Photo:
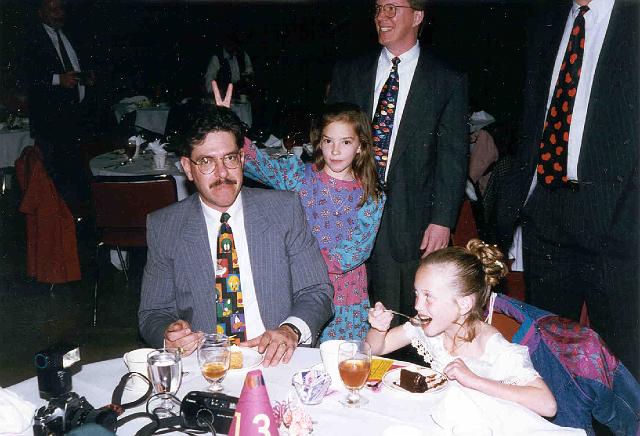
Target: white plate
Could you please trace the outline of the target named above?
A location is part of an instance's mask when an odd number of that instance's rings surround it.
[[[261,364],[263,359],[263,355],[259,353],[253,348],[241,347],[236,347],[242,352],[243,358],[243,367],[238,369],[230,369],[229,372],[239,371],[243,371],[249,369],[255,368]]]
[[[424,376],[428,376],[436,374],[446,379],[444,375],[436,371],[429,368],[419,367],[407,367],[405,368],[397,368],[386,373],[383,377],[382,381],[384,385],[393,390],[413,395],[423,395],[438,392],[446,388],[448,385],[447,381],[438,387],[428,390],[423,393],[414,393],[404,389],[399,386],[401,369],[406,369],[413,372],[417,372]]]

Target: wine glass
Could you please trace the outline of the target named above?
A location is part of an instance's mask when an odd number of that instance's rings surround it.
[[[150,352],[147,356],[147,361],[150,378],[154,391],[162,401],[159,407],[155,408],[154,412],[161,416],[167,416],[174,415],[174,409],[177,405],[174,395],[176,394],[180,386],[182,377],[182,364],[181,355],[177,350],[162,348]]]
[[[341,402],[348,407],[358,407],[368,402],[365,398],[360,396],[359,391],[365,384],[370,374],[371,356],[371,349],[369,344],[363,341],[346,341],[340,345],[338,351],[338,365],[340,376],[345,386],[349,391],[347,397]]]
[[[136,140],[134,139],[129,139],[126,147],[125,150],[128,160],[129,163],[133,162],[133,157],[135,154],[137,146],[136,144]]]
[[[230,362],[229,339],[227,336],[219,334],[205,334],[203,340],[198,349],[197,355],[201,371],[205,379],[211,383],[208,389],[213,392],[219,392],[223,391],[223,387],[221,383],[229,368]]]
[[[284,136],[283,140],[283,144],[284,146],[287,151],[287,155],[292,155],[292,149],[294,146],[296,141],[295,134],[296,133],[288,133]]]

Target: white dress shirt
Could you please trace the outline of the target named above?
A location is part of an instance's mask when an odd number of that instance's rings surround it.
[[[240,193],[234,202],[226,211],[230,216],[228,223],[232,230],[238,258],[238,265],[240,272],[240,276],[246,328],[246,336],[247,340],[257,337],[264,333],[266,329],[261,318],[252,272],[248,245],[246,237],[245,226],[242,203],[242,194]],[[216,265],[217,255],[217,240],[222,213],[208,206],[200,199],[204,215],[213,265]],[[288,317],[284,322],[294,324],[302,333],[300,343],[311,343],[311,332],[306,322],[297,317]],[[211,289],[211,298],[215,298],[215,291]]]
[[[593,0],[588,4],[589,10],[584,16],[585,22],[585,44],[581,72],[576,94],[569,134],[567,162],[567,179],[578,181],[578,164],[592,85],[598,61],[607,30],[615,0]],[[552,99],[561,65],[566,51],[573,24],[579,12],[580,6],[574,2],[566,22],[563,36],[559,46],[549,87],[549,91],[545,113],[547,112]],[[515,259],[512,269],[518,271],[523,271],[522,257],[521,228],[519,226],[514,235],[514,241],[509,253]],[[535,170],[527,197],[527,201],[537,184],[537,176]]]
[[[246,52],[242,52],[242,56],[244,56],[244,71],[240,71],[240,67],[236,56],[231,56],[224,48],[222,52],[224,58],[228,60],[231,72],[231,82],[234,84],[240,80],[242,75],[248,75],[253,74],[253,70],[251,60]],[[221,66],[218,55],[214,55],[210,60],[205,75],[205,87],[208,92],[212,94],[211,82],[216,79]]]
[[[59,33],[72,65],[74,71],[81,72],[78,58],[76,53],[69,41],[61,29]],[[44,28],[51,40],[54,47],[55,48],[62,66],[64,66],[61,53],[57,34],[55,29],[43,23],[42,24]],[[78,84],[79,99],[80,103],[84,99],[85,93],[85,86]],[[52,86],[60,86],[60,74],[54,74],[52,78]]]
[[[393,126],[389,147],[387,165],[385,171],[385,182],[387,178],[396,139],[402,117],[403,112],[417,64],[420,52],[420,47],[418,42],[411,49],[399,56],[398,73],[399,87]],[[383,48],[379,56],[376,74],[374,100],[372,114],[375,115],[378,103],[380,93],[390,73],[392,66],[392,59],[396,56],[391,53],[387,48]]]

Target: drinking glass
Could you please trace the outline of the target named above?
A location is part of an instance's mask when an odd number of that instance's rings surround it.
[[[287,151],[287,155],[292,155],[292,149],[294,146],[296,142],[295,135],[297,134],[293,133],[289,133],[284,136],[283,140],[283,144],[285,148]]]
[[[136,143],[135,139],[129,139],[125,151],[128,158],[128,162],[133,162],[133,156],[135,155],[136,147]]]
[[[198,349],[198,359],[201,371],[205,379],[210,382],[209,390],[215,392],[219,392],[223,391],[223,387],[220,382],[225,376],[229,368],[230,362],[229,339],[227,336],[219,334],[205,334],[201,344]]]
[[[176,350],[162,348],[150,352],[147,356],[147,361],[150,378],[154,391],[162,401],[159,407],[154,410],[157,414],[166,416],[175,414],[174,411],[177,405],[174,395],[176,394],[180,386],[182,377],[182,362],[180,353]]]
[[[345,386],[350,391],[342,403],[349,407],[358,407],[368,402],[365,398],[360,396],[359,391],[365,384],[370,374],[371,356],[371,349],[368,343],[361,341],[346,341],[340,345],[338,351],[338,365],[340,376]]]

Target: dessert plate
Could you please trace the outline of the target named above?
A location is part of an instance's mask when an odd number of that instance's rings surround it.
[[[243,364],[242,368],[233,369],[229,369],[230,372],[238,371],[242,371],[254,368],[258,366],[262,363],[263,359],[263,355],[259,353],[253,348],[241,347],[232,346],[230,348],[231,352],[238,351],[242,352],[243,360]]]
[[[390,371],[385,374],[382,380],[384,386],[386,386],[391,389],[408,394],[415,395],[423,395],[438,392],[444,389],[448,386],[448,382],[445,376],[441,373],[429,368],[411,366],[403,368],[397,368]],[[431,377],[435,375],[437,379],[445,380],[443,383],[422,393],[416,393],[406,390],[400,386],[400,374],[402,369],[406,369],[413,372],[416,372],[426,377]]]

